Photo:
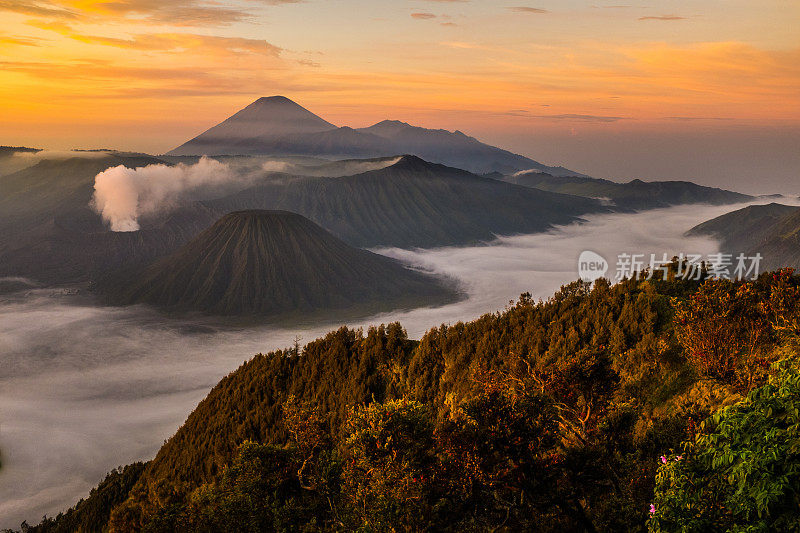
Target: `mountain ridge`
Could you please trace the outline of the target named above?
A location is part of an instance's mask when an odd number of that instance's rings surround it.
[[[607,211],[596,200],[531,189],[479,176],[464,170],[426,161],[416,156],[406,155],[387,167],[348,176],[325,178],[276,174],[259,184],[224,198],[203,202],[208,207],[223,212],[247,209],[279,209],[300,213],[351,245],[362,247],[430,247],[481,243],[494,240],[497,236],[540,232],[557,225],[578,222],[583,215]]]
[[[602,179],[578,176],[566,177],[537,172],[523,172],[510,175],[492,177],[506,182],[537,189],[592,198],[604,198],[614,205],[624,209],[638,210],[658,208],[691,203],[730,204],[754,200],[752,196],[713,187],[709,187],[682,180],[646,182],[640,179],[635,179],[625,183],[620,183]]]
[[[688,231],[687,235],[694,236],[701,235],[714,237],[719,240],[723,252],[735,254],[744,253],[750,257],[760,253],[763,257],[761,270],[787,267],[800,268],[800,207],[773,203],[750,206],[727,213],[698,225]]]
[[[362,157],[388,157],[404,153],[411,153],[424,159],[480,173],[537,169],[546,170],[557,175],[581,175],[562,167],[548,166],[523,156],[481,142],[459,131],[452,132],[444,129],[427,129],[396,120],[384,120],[365,128],[338,127],[316,115],[286,97],[275,96],[260,98],[216,125],[165,154],[169,156],[271,155],[275,156],[308,155],[343,158]]]

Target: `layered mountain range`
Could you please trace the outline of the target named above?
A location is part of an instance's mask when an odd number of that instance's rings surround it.
[[[581,215],[606,211],[596,200],[526,188],[479,176],[463,170],[427,162],[415,156],[406,155],[387,167],[350,176],[332,178],[274,175],[256,185],[229,196],[203,203],[219,212],[243,209],[281,209],[301,213],[352,245],[368,247],[429,247],[471,244],[490,241],[499,235],[540,232],[558,224],[566,224],[577,221]]]
[[[555,175],[580,175],[562,167],[552,167],[502,149],[485,144],[459,131],[436,130],[418,127],[399,121],[386,120],[366,128],[337,127],[283,96],[262,97],[227,119],[166,154],[171,156],[204,155],[269,155],[273,156],[308,155],[336,158],[365,158],[412,154],[429,161],[480,173],[497,171],[510,172],[531,169],[543,170]]]
[[[338,308],[359,303],[378,307],[441,303],[454,295],[439,282],[358,248],[463,246],[487,243],[499,236],[534,233],[582,221],[589,215],[692,203],[738,203],[753,197],[685,182],[621,183],[589,178],[484,144],[462,133],[421,128],[397,121],[384,121],[364,129],[340,128],[284,97],[261,98],[209,130],[163,156],[101,150],[54,154],[26,148],[4,147],[0,155],[7,164],[0,165],[0,278],[25,278],[48,285],[78,284],[92,288],[114,303],[148,303],[169,309],[210,313],[272,315],[279,310]],[[99,175],[112,168],[134,195],[127,198],[137,231],[110,231],[93,201]],[[190,168],[206,153],[219,161],[205,167],[225,176],[208,175],[193,183]],[[261,211],[257,222],[241,225],[231,212]],[[171,191],[161,199],[140,197],[161,189]],[[150,202],[148,210],[140,210],[142,201]]]
[[[535,171],[526,171],[503,176],[494,176],[503,181],[541,190],[592,198],[601,199],[606,203],[624,209],[639,210],[661,208],[676,205],[701,203],[720,205],[744,202],[755,199],[751,196],[722,189],[702,186],[686,181],[664,181],[646,182],[638,179],[625,183],[620,183],[607,180],[579,176],[561,177]]]

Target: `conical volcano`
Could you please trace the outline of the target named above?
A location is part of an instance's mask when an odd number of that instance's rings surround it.
[[[386,120],[367,128],[337,127],[283,96],[273,96],[259,99],[217,125],[168,153],[173,156],[226,155],[307,156],[340,159],[390,157],[402,154],[413,154],[427,160],[479,173],[498,171],[505,173],[531,169],[541,170],[557,176],[573,176],[579,174],[562,167],[550,167],[528,158],[481,142],[459,131],[421,128],[400,121]]]
[[[232,154],[259,151],[253,146],[260,146],[265,143],[269,144],[276,140],[299,135],[316,134],[338,128],[284,96],[261,97],[225,120],[170,152],[169,155]]]
[[[455,299],[455,293],[439,279],[409,269],[389,258],[349,246],[301,215],[283,211],[241,211],[228,214],[172,255],[150,266],[136,282],[121,292],[120,303],[146,303],[173,310],[196,311],[218,315],[276,315],[298,311],[362,308],[387,310],[399,307],[438,304]]]

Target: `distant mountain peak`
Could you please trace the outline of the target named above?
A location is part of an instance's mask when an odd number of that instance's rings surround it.
[[[278,95],[278,96],[263,97],[259,98],[220,124],[220,126],[230,121],[235,123],[244,121],[257,122],[274,127],[280,127],[281,130],[274,133],[318,132],[337,128],[336,126],[328,122],[287,97]]]
[[[577,173],[558,167],[549,167],[531,159],[484,143],[458,130],[433,129],[417,126],[398,120],[384,120],[366,128],[336,127],[283,95],[260,97],[232,116],[181,146],[166,155],[297,155],[345,159],[387,157],[408,153],[413,153],[429,161],[478,173],[497,171],[506,173],[532,168],[539,168],[555,175],[573,175]]]
[[[408,132],[423,133],[434,133],[450,135],[466,136],[459,131],[454,132],[444,129],[432,129],[414,125],[398,120],[384,120],[367,128],[363,128],[363,130],[372,132],[378,134],[395,134]]]
[[[391,126],[392,127],[404,127],[415,128],[410,124],[402,121],[396,120],[386,119],[375,124],[373,127],[382,126],[387,127]]]
[[[406,154],[399,157],[399,159],[389,168],[404,169],[411,169],[418,170],[424,168],[431,168],[439,165],[429,162],[413,154]]]
[[[335,125],[330,123],[285,96],[272,96],[259,98],[227,119],[167,154],[172,155],[217,155],[241,153],[244,147],[254,140],[266,140],[279,139],[295,135],[314,134],[338,129]]]
[[[401,121],[385,121],[383,122],[395,127],[396,131],[411,131],[417,133],[426,134],[439,135],[451,138],[462,138],[459,140],[468,140],[478,142],[477,140],[459,130],[452,131],[444,128],[426,128],[421,126],[417,126]],[[377,127],[382,123],[378,123]]]
[[[273,95],[275,96],[261,97],[259,98],[252,103],[257,104],[267,104],[271,103],[286,104],[290,104],[294,105],[298,107],[303,107],[298,104],[292,100],[287,97],[280,95]]]
[[[287,97],[279,95],[274,96],[260,97],[244,108],[240,112],[248,110],[253,111],[258,109],[281,110],[288,112],[295,112],[300,115],[313,116],[320,120],[322,119],[301,105]]]

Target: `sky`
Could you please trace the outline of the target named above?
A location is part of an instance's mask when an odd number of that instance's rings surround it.
[[[162,153],[191,138],[261,96],[285,95],[337,125],[366,126],[389,117],[423,126],[462,131],[549,164],[560,164],[595,176],[616,179],[688,179],[749,192],[800,192],[800,0],[681,0],[650,2],[556,0],[525,1],[441,0],[29,0],[0,0],[0,144],[51,148],[110,148]]]

